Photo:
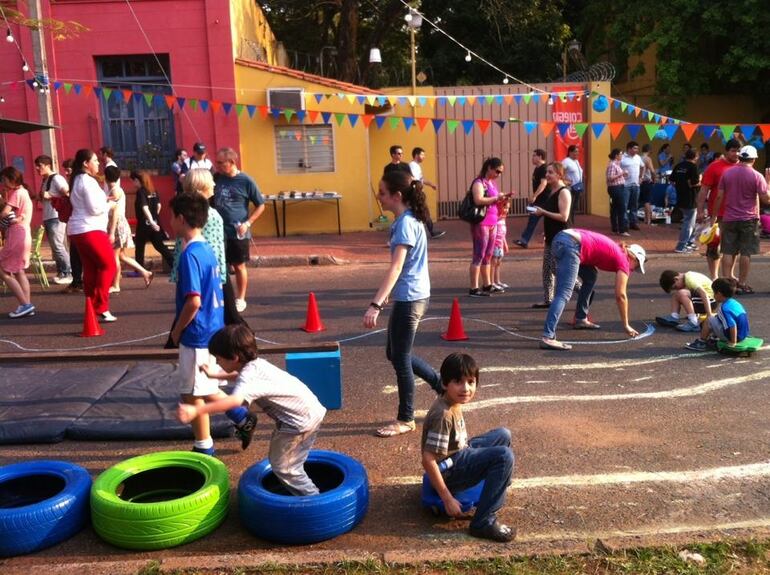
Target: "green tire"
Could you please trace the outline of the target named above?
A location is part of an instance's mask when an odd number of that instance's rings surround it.
[[[191,542],[204,536],[218,527],[225,518],[229,508],[229,478],[227,469],[221,461],[209,456],[191,452],[176,451],[155,453],[128,459],[104,471],[95,481],[91,490],[92,523],[95,531],[104,540],[120,548],[143,550],[157,550]]]

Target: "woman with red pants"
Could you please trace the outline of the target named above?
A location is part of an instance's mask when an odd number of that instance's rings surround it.
[[[94,177],[98,173],[99,163],[95,153],[88,149],[79,149],[73,162],[70,184],[70,200],[72,204],[72,213],[67,226],[67,232],[71,243],[75,245],[82,261],[84,290],[87,297],[91,298],[94,309],[103,322],[112,322],[117,319],[109,310],[109,290],[117,271],[112,245],[107,234],[108,212],[107,196],[101,186]]]

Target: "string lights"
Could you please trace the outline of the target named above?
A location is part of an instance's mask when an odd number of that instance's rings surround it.
[[[7,30],[6,40],[8,43],[12,43],[16,41],[15,40],[9,26],[9,28]]]
[[[10,25],[1,4],[0,5],[0,14],[7,28],[6,41],[10,43],[14,44],[23,62],[22,69],[23,72],[29,72],[30,68],[24,55],[16,39],[13,35],[11,30]]]
[[[466,54],[465,59],[466,62],[471,62],[472,58],[470,51],[469,50]]]

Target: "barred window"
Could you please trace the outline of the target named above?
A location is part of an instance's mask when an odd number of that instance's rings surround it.
[[[332,125],[285,125],[283,126],[275,126],[274,131],[278,173],[335,172],[334,138]]]

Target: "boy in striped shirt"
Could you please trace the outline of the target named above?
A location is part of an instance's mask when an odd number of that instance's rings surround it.
[[[231,394],[219,400],[201,405],[179,404],[177,416],[184,424],[202,413],[222,413],[243,405],[255,404],[277,424],[270,440],[268,457],[274,474],[293,495],[317,495],[320,491],[304,470],[304,464],[315,441],[326,410],[313,393],[302,381],[258,356],[256,339],[250,328],[241,324],[232,324],[213,334],[207,347],[225,373],[216,372],[205,366],[201,368],[212,378],[235,381],[235,386]]]
[[[479,369],[474,359],[467,354],[452,353],[443,362],[440,370],[443,393],[432,405],[424,422],[422,437],[422,463],[431,484],[440,497],[449,516],[457,518],[467,516],[451,493],[468,489],[485,479],[485,484],[469,529],[470,535],[500,542],[510,542],[515,536],[515,530],[497,521],[496,514],[503,507],[507,487],[510,483],[514,464],[510,431],[505,428],[494,429],[480,436],[468,440],[461,406],[470,402],[475,395],[479,374]]]

